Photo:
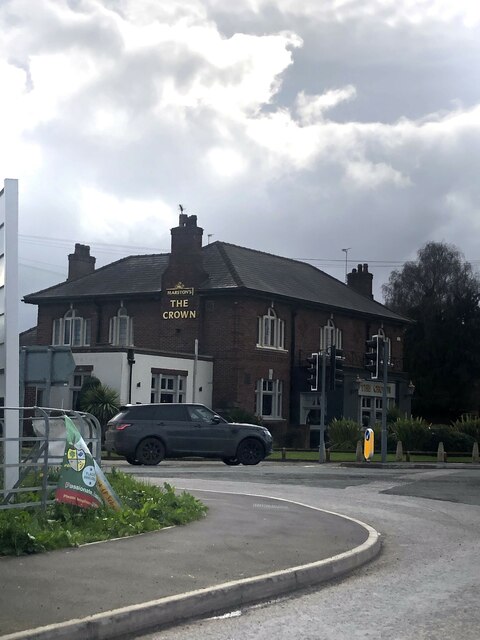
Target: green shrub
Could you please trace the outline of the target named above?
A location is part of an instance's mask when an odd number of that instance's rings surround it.
[[[230,422],[243,423],[258,425],[262,425],[263,423],[260,417],[253,414],[244,409],[236,407],[234,407],[222,413],[223,417]]]
[[[340,419],[335,418],[330,423],[328,427],[328,437],[329,447],[331,448],[343,450],[355,450],[358,440],[363,440],[363,433],[359,424],[353,420],[344,418]]]
[[[393,406],[387,409],[387,425],[389,425],[395,423],[396,421],[405,417],[404,413],[402,413],[397,405],[393,405]]]
[[[404,450],[415,451],[422,451],[431,450],[427,448],[430,437],[430,425],[422,418],[412,418],[401,418],[396,420],[392,425],[392,430],[396,437],[397,441],[401,441]]]
[[[466,434],[470,436],[475,440],[480,443],[480,418],[471,416],[469,414],[461,415],[461,418],[455,421],[452,425],[455,431],[460,432]]]
[[[426,444],[425,451],[437,451],[439,442],[443,442],[445,451],[449,452],[468,452],[472,450],[474,438],[466,433],[458,432],[452,425],[432,425],[430,432],[430,436]]]
[[[177,494],[171,485],[164,484],[163,488],[136,480],[133,476],[112,470],[108,477],[111,484],[121,501],[123,508],[119,511],[115,511],[105,506],[95,509],[83,509],[71,505],[60,503],[49,505],[45,511],[34,508],[19,510],[11,509],[0,511],[0,555],[17,555],[34,553],[74,546],[90,542],[154,531],[170,525],[181,525],[200,518],[206,514],[206,507],[190,494],[184,492]]]

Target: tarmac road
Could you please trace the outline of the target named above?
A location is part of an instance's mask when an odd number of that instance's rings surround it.
[[[186,463],[175,465],[158,469],[156,482],[170,481],[180,488],[256,492],[294,500],[361,519],[382,533],[383,547],[381,556],[369,566],[359,569],[347,579],[265,605],[231,611],[229,616],[208,619],[143,636],[143,640],[251,640],[360,640],[477,640],[480,635],[480,471],[474,468],[458,469],[345,469],[330,467],[265,464],[258,468],[237,470],[209,469]]]
[[[32,556],[0,558],[0,570],[3,586],[0,602],[0,637],[23,631],[28,638],[80,640],[117,637],[135,631],[156,626],[159,620],[184,620],[198,610],[211,612],[225,607],[225,603],[253,601],[327,579],[359,566],[362,557],[371,558],[379,552],[378,535],[358,522],[295,503],[262,496],[223,492],[195,491],[195,495],[210,507],[207,517],[184,527],[174,527],[153,533]],[[48,625],[57,625],[37,632],[31,631]]]

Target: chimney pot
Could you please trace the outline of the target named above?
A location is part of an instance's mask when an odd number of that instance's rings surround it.
[[[357,269],[353,268],[351,273],[347,274],[347,285],[360,294],[373,299],[372,289],[373,275],[368,270],[368,263],[358,264]]]
[[[90,255],[90,246],[76,243],[74,253],[68,255],[69,267],[67,281],[73,280],[84,276],[94,272],[95,266],[96,258]]]

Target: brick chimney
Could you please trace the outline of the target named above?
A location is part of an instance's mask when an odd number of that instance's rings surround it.
[[[168,268],[165,271],[162,283],[162,289],[173,286],[180,281],[186,285],[196,287],[207,278],[207,274],[203,267],[202,245],[203,229],[197,226],[197,215],[179,214],[179,226],[171,229],[171,251]]]
[[[77,243],[75,245],[75,252],[68,255],[69,267],[67,281],[74,280],[94,272],[95,266],[96,258],[90,255],[90,246]]]
[[[372,287],[373,275],[368,270],[368,264],[358,264],[357,269],[353,268],[351,273],[347,274],[347,285],[359,293],[369,298],[373,299]]]

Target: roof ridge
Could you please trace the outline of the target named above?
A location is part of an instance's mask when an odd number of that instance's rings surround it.
[[[244,284],[233,264],[225,249],[223,245],[227,244],[229,243],[224,243],[220,241],[216,241],[214,244],[218,245],[218,250],[226,265],[236,285],[240,287],[244,287]]]
[[[270,257],[274,257],[284,261],[288,261],[314,270],[332,281],[348,290],[350,295],[353,295],[359,298],[368,300],[368,302],[374,304],[382,309],[394,314],[400,319],[409,319],[394,311],[381,302],[359,292],[345,283],[339,280],[316,266],[304,261],[279,255],[222,241],[216,241],[212,244],[218,244],[221,251],[231,268],[232,276],[235,272],[242,287],[245,286],[243,282],[238,275],[224,247],[228,246]]]

